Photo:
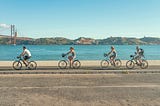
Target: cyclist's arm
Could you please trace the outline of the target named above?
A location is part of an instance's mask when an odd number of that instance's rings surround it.
[[[106,54],[109,55],[113,52],[111,50],[109,53]]]
[[[20,55],[20,56],[24,56],[25,52],[24,50]]]
[[[75,58],[76,57],[76,53],[74,51],[73,53],[73,57]]]
[[[71,52],[70,51],[65,54],[67,55],[71,53]]]

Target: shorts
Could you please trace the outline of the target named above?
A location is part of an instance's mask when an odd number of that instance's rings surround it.
[[[24,60],[27,60],[31,58],[31,56],[24,56]]]
[[[70,60],[72,60],[76,57],[74,56],[68,56],[69,61]]]

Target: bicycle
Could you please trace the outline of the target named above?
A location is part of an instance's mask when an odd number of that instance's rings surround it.
[[[64,58],[66,59],[64,59],[59,61],[58,63],[58,67],[61,69],[66,69],[68,64],[70,64],[70,63],[67,58],[65,58],[67,56],[64,54],[62,54],[62,58]],[[80,68],[81,64],[79,60],[77,59],[75,59],[74,61],[73,59],[72,66],[75,70],[76,69]]]
[[[17,60],[16,59],[13,63],[13,67],[15,70],[19,70],[22,69],[22,63],[25,64],[21,56],[19,57],[18,55]],[[27,65],[25,65],[28,69],[33,70],[35,70],[37,67],[37,63],[34,61],[29,61]]]
[[[131,59],[126,62],[126,66],[128,69],[132,69],[136,66],[134,65],[140,66],[141,69],[145,69],[148,68],[148,64],[147,60],[143,59],[140,61],[142,61],[141,65],[140,62],[139,64],[136,58],[134,57],[137,55],[130,55],[130,57]],[[143,57],[144,57],[144,56],[143,55]]]
[[[120,68],[122,65],[122,63],[120,59],[115,59],[115,62],[112,61],[112,63],[109,58],[105,58],[109,56],[105,54],[104,54],[105,59],[101,61],[100,65],[101,63],[101,68],[108,68],[110,63],[112,67],[113,66],[117,68]]]

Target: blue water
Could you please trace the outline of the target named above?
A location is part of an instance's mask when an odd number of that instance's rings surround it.
[[[66,53],[69,49],[70,45],[27,45],[26,47],[31,51],[32,55],[32,60],[58,60],[62,59],[61,55],[62,53]],[[104,58],[103,55],[105,52],[109,52],[110,48],[110,46],[108,45],[72,45],[75,49],[77,56],[78,59],[83,60],[100,60]],[[22,51],[22,45],[16,45],[18,46],[10,45],[0,45],[0,61],[9,60],[14,60],[16,56],[18,56]],[[144,46],[139,46],[144,49],[145,53],[145,58],[149,60],[160,60],[160,45],[142,45]],[[135,45],[116,45],[115,47],[118,54],[118,58],[122,59],[123,60],[127,60],[131,58],[129,56],[135,52]]]

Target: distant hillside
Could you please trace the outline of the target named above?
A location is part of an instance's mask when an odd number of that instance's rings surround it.
[[[147,37],[142,38],[140,40],[144,42],[147,42],[149,44],[160,44],[160,38]]]
[[[106,45],[136,45],[134,44],[138,45],[142,45],[147,44],[147,42],[141,41],[142,40],[136,38],[132,38],[118,37],[110,37],[110,38],[99,40],[99,43],[97,44]]]
[[[79,38],[75,40],[74,39],[74,44],[79,45],[77,44],[84,45],[93,45],[94,43],[94,45],[98,44],[98,41],[94,39],[90,38],[81,37]]]
[[[65,38],[59,37],[55,37],[57,38],[44,38],[34,39],[36,40],[32,43],[35,45],[70,45],[74,43],[73,41]]]
[[[135,38],[119,37],[111,37],[104,39],[96,39],[81,37],[77,39],[73,40],[61,37],[49,38],[42,38],[36,39],[24,37],[18,37],[17,40],[17,45],[23,45],[21,44],[30,45],[155,45],[160,44],[160,38],[146,37],[138,39],[139,38]],[[10,44],[10,36],[4,36],[0,35],[0,44],[1,44],[5,45]]]
[[[35,39],[24,37],[17,37],[16,43],[18,44],[16,45],[27,44],[33,44],[34,40]],[[10,44],[11,40],[10,41],[10,36],[6,36],[0,35],[0,44],[1,44],[5,45]]]

